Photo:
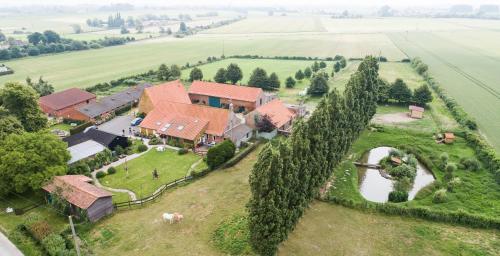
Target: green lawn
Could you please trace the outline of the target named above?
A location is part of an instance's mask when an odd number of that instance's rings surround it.
[[[59,124],[54,125],[50,127],[50,130],[56,130],[56,129],[69,132],[69,131],[72,127],[68,124],[63,123],[59,123]]]
[[[460,227],[395,216],[388,216],[380,214],[366,213],[322,202],[315,202],[305,213],[294,230],[280,247],[278,255],[411,255],[497,255],[500,244],[500,232],[493,230],[483,230]]]
[[[460,169],[453,173],[455,177],[459,177],[462,182],[453,192],[448,192],[448,201],[444,203],[436,204],[432,202],[432,195],[433,189],[423,189],[416,199],[402,204],[410,207],[415,206],[425,206],[442,210],[463,210],[470,213],[483,215],[497,218],[500,214],[500,187],[496,183],[492,174],[488,170],[482,169],[476,172]],[[438,158],[441,153],[446,152],[450,158],[450,162],[458,163],[462,157],[475,157],[474,151],[469,147],[463,138],[458,137],[454,143],[449,145],[435,143],[432,137],[432,133],[418,132],[386,127],[380,132],[365,131],[352,147],[353,161],[361,157],[363,153],[373,148],[381,146],[388,146],[398,148],[405,147],[411,147],[421,151],[421,155],[430,160],[432,164],[431,168],[439,182],[444,183],[443,177],[445,172],[438,167],[439,162]],[[357,175],[344,175],[343,170],[350,169],[353,174],[353,167],[347,164],[335,170],[336,181],[334,186],[338,188],[331,190],[332,195],[357,201],[364,201],[358,191]]]
[[[153,149],[143,155],[127,162],[128,170],[128,177],[123,164],[117,167],[117,174],[109,175],[99,180],[103,185],[114,188],[122,188],[134,191],[138,197],[144,197],[151,194],[162,185],[185,176],[191,165],[202,158],[194,154],[190,153],[183,155],[178,155],[176,150],[167,150],[163,152],[159,152]],[[153,181],[152,173],[155,168],[159,174],[159,179]],[[203,166],[206,163],[202,162]]]

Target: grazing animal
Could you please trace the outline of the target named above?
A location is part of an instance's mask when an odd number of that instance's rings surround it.
[[[178,213],[174,213],[173,216],[174,214],[174,220],[175,222],[179,222],[182,221],[183,217],[183,215]]]
[[[163,216],[163,221],[165,222],[169,221],[171,225],[173,223],[174,219],[174,214],[164,213]]]

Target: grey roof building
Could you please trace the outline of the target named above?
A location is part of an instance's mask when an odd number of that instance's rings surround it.
[[[130,88],[124,91],[120,92],[114,94],[97,100],[96,102],[88,104],[79,108],[78,107],[78,111],[87,116],[91,119],[98,119],[102,116],[109,113],[113,112],[134,103],[138,102],[145,88],[151,87],[151,84],[142,84]]]

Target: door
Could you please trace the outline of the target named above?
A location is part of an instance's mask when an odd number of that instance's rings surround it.
[[[220,98],[218,97],[211,97],[210,95],[209,100],[209,106],[220,108]]]

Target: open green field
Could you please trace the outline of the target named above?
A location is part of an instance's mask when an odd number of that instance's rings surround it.
[[[119,211],[115,215],[100,222],[82,237],[91,245],[97,255],[157,255],[161,254],[176,255],[224,255],[215,246],[212,239],[213,233],[221,221],[236,215],[245,214],[245,205],[250,195],[248,180],[249,173],[257,158],[258,150],[256,150],[234,167],[214,172],[201,179],[166,193],[157,202],[138,209]],[[280,246],[279,255],[307,255],[313,252],[319,255],[345,255],[365,251],[364,255],[378,254],[383,255],[393,255],[395,251],[404,254],[415,255],[423,251],[436,255],[463,253],[463,255],[493,255],[499,244],[497,231],[464,228],[418,220],[365,213],[325,203],[313,203],[299,223],[295,231],[291,233],[288,240]],[[165,212],[181,212],[184,216],[183,223],[171,225],[162,222],[161,215]]]
[[[490,44],[492,32],[496,37],[500,36],[499,32],[488,31],[477,33],[467,32],[443,33],[445,34],[424,32],[419,33],[391,34],[391,38],[400,49],[410,56],[415,57],[419,56],[429,67],[429,72],[444,89],[473,117],[477,120],[480,129],[497,150],[500,150],[500,82],[500,75],[498,68],[500,61],[499,53],[500,49],[499,45],[494,46]],[[467,38],[465,42],[461,42],[463,38]],[[471,40],[476,41],[470,44]]]
[[[163,152],[159,152],[152,148],[148,153],[127,162],[128,170],[128,176],[125,170],[125,163],[117,167],[117,173],[106,176],[99,181],[105,186],[115,188],[121,188],[128,189],[136,193],[140,197],[144,197],[151,194],[162,185],[180,178],[186,176],[190,166],[202,158],[194,154],[190,153],[183,155],[178,155],[176,151],[167,149]],[[154,169],[158,169],[159,179],[153,180],[152,173]],[[203,161],[199,164],[207,166]]]
[[[500,235],[498,231],[489,231],[459,227],[406,218],[376,214],[365,213],[335,205],[321,202],[314,202],[306,212],[286,241],[280,247],[278,255],[416,255],[496,255],[500,246]]]

